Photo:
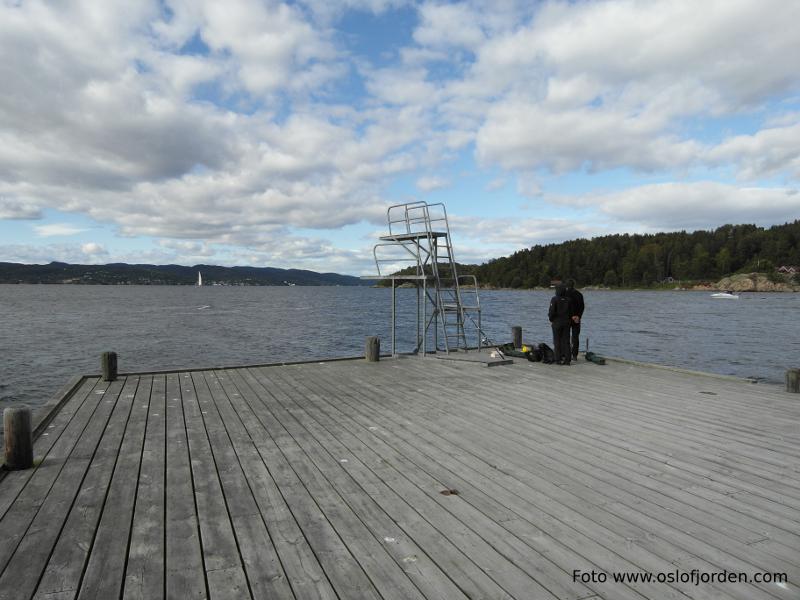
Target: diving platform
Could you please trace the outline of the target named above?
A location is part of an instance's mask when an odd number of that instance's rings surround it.
[[[448,233],[443,231],[420,231],[414,232],[392,234],[378,237],[380,241],[391,242],[406,242],[432,238],[444,238],[448,236]]]
[[[415,343],[410,353],[425,357],[431,352],[455,353],[479,350],[490,342],[481,328],[481,308],[477,278],[473,275],[460,274],[453,247],[446,207],[441,203],[428,204],[425,200],[391,206],[387,208],[387,225],[390,233],[379,237],[379,242],[372,248],[377,274],[366,278],[391,282],[391,347],[393,356],[398,355],[397,336],[397,284],[416,287],[416,322]],[[475,336],[475,344],[471,345],[467,333],[469,329]]]
[[[175,599],[508,600],[796,600],[800,595],[800,401],[777,386],[610,361],[603,367],[583,361],[566,367],[521,361],[488,370],[470,362],[401,358],[361,359],[121,375],[111,383],[96,376],[79,377],[53,402],[35,441],[35,468],[3,473],[0,482],[0,599]],[[750,578],[693,584],[667,581],[667,577],[724,573]]]

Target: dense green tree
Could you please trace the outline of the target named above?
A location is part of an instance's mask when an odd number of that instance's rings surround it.
[[[582,285],[596,285],[649,286],[670,277],[681,280],[710,280],[733,273],[755,271],[768,272],[782,265],[800,265],[800,220],[766,229],[751,225],[725,225],[712,231],[679,232],[642,235],[623,234],[568,241],[560,244],[537,245],[475,267],[474,271],[482,284],[498,287],[522,286],[531,287],[532,282],[546,287],[555,276],[575,278]]]
[[[715,261],[716,267],[719,273],[729,273],[731,269],[732,259],[731,253],[728,247],[726,246],[718,251],[715,257]]]
[[[712,265],[709,252],[701,243],[697,243],[694,248],[691,261],[691,276],[696,279],[713,276]]]

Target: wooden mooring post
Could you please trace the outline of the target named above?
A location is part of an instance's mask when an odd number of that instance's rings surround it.
[[[379,361],[380,357],[380,338],[376,336],[368,336],[365,341],[365,359],[369,362],[375,362]]]
[[[4,435],[4,456],[5,468],[9,470],[19,470],[31,468],[33,464],[33,447],[31,410],[26,406],[18,406],[4,409],[3,413]]]
[[[796,368],[786,370],[786,391],[793,393],[800,393],[800,369]]]
[[[512,329],[512,338],[514,347],[518,349],[522,347],[522,330],[521,326],[514,326],[510,329]]]
[[[117,355],[115,352],[103,352],[101,356],[102,377],[104,381],[115,381],[117,377],[117,364],[118,366]]]

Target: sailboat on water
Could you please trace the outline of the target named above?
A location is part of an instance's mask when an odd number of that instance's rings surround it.
[[[199,270],[198,272],[198,277],[196,285],[198,286],[202,286],[203,285],[201,272]]]

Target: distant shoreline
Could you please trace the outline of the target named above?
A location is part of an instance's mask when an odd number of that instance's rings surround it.
[[[753,273],[740,273],[727,276],[714,283],[700,280],[688,281],[668,281],[645,287],[638,286],[626,287],[608,287],[600,285],[592,285],[578,288],[582,290],[597,291],[687,291],[712,292],[729,291],[736,293],[792,293],[800,291],[800,285],[793,285],[788,277],[771,277],[765,273],[751,272]],[[494,288],[487,286],[481,289],[525,289],[537,291],[551,289],[555,286],[546,287],[536,286],[532,288]]]
[[[275,283],[210,283],[199,286],[193,283],[144,283],[140,282],[122,283],[84,282],[18,282],[0,281],[0,285],[63,286],[71,286],[128,287],[138,286],[147,287],[202,287],[206,288],[211,287],[370,287],[356,284],[320,283],[298,283],[291,285]]]
[[[270,267],[229,267],[201,264],[191,266],[113,263],[100,265],[88,265],[53,262],[46,264],[28,264],[0,262],[0,283],[10,284],[99,285],[170,285],[195,286],[202,276],[203,287],[250,286],[364,286],[365,282],[358,277],[328,272],[324,273],[300,269],[285,269]]]

